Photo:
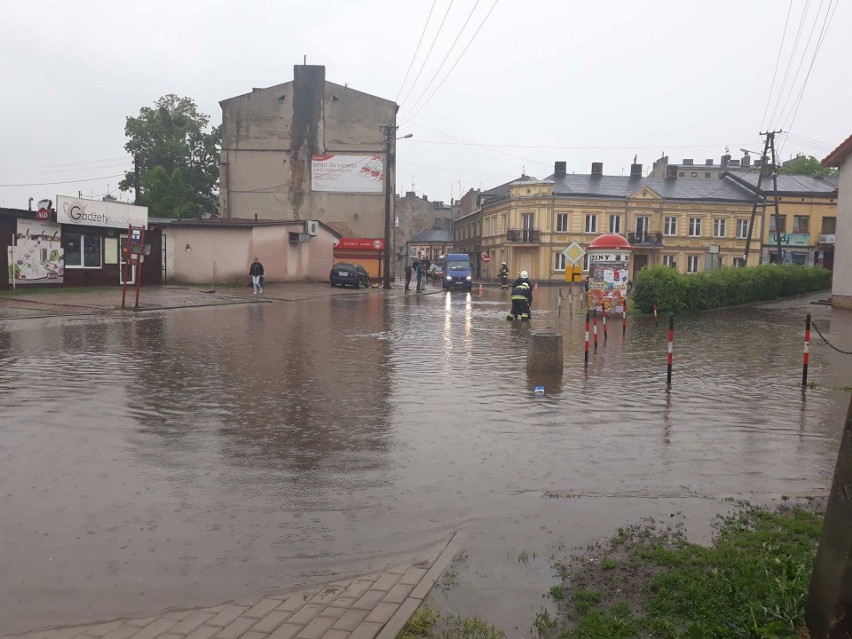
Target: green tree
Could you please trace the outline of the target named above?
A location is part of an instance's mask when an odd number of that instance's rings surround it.
[[[141,189],[140,198],[149,208],[152,215],[166,217],[184,216],[218,210],[219,149],[221,145],[221,127],[209,127],[210,116],[199,112],[196,103],[190,98],[169,94],[154,102],[154,107],[141,107],[138,117],[127,117],[125,128],[127,139],[124,149],[136,158],[140,174]],[[118,187],[123,191],[133,190],[134,174],[129,170]]]
[[[798,155],[797,157],[785,163],[779,167],[779,174],[788,174],[818,176],[832,176],[837,175],[837,169],[822,166],[819,160],[812,156]]]

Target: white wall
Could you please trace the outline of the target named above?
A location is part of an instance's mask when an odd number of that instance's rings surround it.
[[[840,175],[839,191],[837,213],[836,240],[833,270],[832,291],[832,302],[834,306],[852,309],[852,154],[845,159],[839,170]]]

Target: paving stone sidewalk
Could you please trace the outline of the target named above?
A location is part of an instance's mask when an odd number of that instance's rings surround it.
[[[211,607],[168,611],[158,616],[135,619],[120,619],[94,624],[62,627],[4,636],[0,639],[372,639],[394,639],[412,614],[429,593],[460,547],[459,536],[455,535],[435,560],[392,568],[383,572],[254,599],[236,601]]]

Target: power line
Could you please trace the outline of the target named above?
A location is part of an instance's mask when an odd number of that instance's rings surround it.
[[[437,0],[433,0],[431,7],[419,39],[413,55],[409,64],[409,65],[394,101],[397,102],[406,82],[424,37],[434,9]]]
[[[411,110],[414,110],[426,94],[439,74],[471,19],[480,1],[481,0],[476,0],[466,19],[451,45],[429,82],[417,100],[411,108]]]
[[[501,148],[553,149],[558,150],[592,150],[596,149],[611,150],[622,150],[672,148],[685,148],[689,149],[702,148],[717,148],[719,144],[655,145],[643,146],[629,145],[607,146],[596,145],[590,146],[535,145],[497,144],[483,144],[465,141],[466,142],[457,142],[441,140],[432,140],[417,138],[413,138],[410,142],[465,146],[478,146],[486,148],[496,147]],[[751,141],[738,144],[744,146],[752,143]],[[420,124],[414,123],[418,126],[425,126]],[[442,133],[444,135],[450,135]]]
[[[105,158],[101,160],[79,161],[55,164],[40,165],[24,167],[6,168],[0,169],[0,171],[11,172],[24,171],[40,169],[48,169],[57,167],[78,166],[109,163],[114,163],[121,160],[128,161],[131,159],[127,156],[119,156],[121,157]]]
[[[100,180],[126,176],[123,172],[122,174],[90,178],[74,180],[54,182],[18,184],[0,184],[0,188],[22,187],[37,186],[44,186],[66,184]]]
[[[793,4],[793,0],[790,0],[782,34],[781,44],[780,44],[776,61],[769,93],[767,97],[767,101],[761,123],[760,129],[762,130],[771,100],[778,69],[781,57],[790,15]]]
[[[417,74],[405,97],[399,105],[401,107],[407,100],[416,85],[419,78],[422,73],[435,45],[448,16],[454,0],[450,0],[448,7],[435,35],[426,56],[423,61]]]
[[[498,3],[500,0],[495,0],[491,7],[474,33],[470,40],[438,86],[435,89],[426,101],[416,111],[412,113],[406,118],[405,122],[409,121],[419,113],[431,100],[440,89],[449,77],[468,49],[471,45]]]
[[[810,0],[806,0],[793,45],[787,64],[781,87],[778,94],[772,114],[767,125],[771,126],[775,122],[775,118],[784,90],[795,55],[803,26],[806,20],[806,16],[808,11]]]

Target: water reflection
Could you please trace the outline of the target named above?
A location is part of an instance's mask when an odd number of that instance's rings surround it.
[[[205,603],[355,566],[372,557],[383,567],[387,556],[436,541],[461,523],[498,515],[507,495],[549,490],[592,495],[759,495],[808,493],[825,489],[830,481],[843,412],[843,394],[823,388],[800,391],[800,310],[734,310],[677,319],[673,388],[665,390],[666,330],[644,317],[632,320],[624,337],[614,326],[583,369],[584,313],[559,312],[556,288],[537,291],[533,322],[505,322],[509,296],[495,290],[385,296],[373,293],[291,303],[259,304],[118,318],[52,319],[10,323],[0,333],[0,398],[4,406],[0,471],[4,578],[0,584],[0,618],[33,625],[155,610],[178,601]],[[563,335],[565,369],[561,374],[540,376],[525,370],[530,330],[555,330]],[[850,377],[849,362],[815,343],[811,378],[835,384]],[[542,398],[531,392],[538,385],[546,387]],[[75,587],[83,575],[87,591]]]

